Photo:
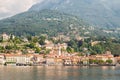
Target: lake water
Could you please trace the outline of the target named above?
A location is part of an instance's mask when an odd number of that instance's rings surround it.
[[[0,66],[0,80],[120,80],[120,67],[104,67],[106,66],[102,67],[86,67],[70,66],[44,66],[28,67],[24,67],[8,66]]]

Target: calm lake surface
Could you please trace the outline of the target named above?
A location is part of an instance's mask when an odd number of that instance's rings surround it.
[[[120,67],[104,67],[106,66],[102,67],[86,67],[70,66],[44,66],[28,67],[24,67],[8,66],[0,66],[0,80],[120,80]]]

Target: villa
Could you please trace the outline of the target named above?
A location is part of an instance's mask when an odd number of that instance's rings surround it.
[[[14,54],[5,54],[5,61],[6,65],[9,65],[13,64],[11,65],[15,64],[14,65],[27,64],[32,64],[31,57],[32,59],[32,55],[28,55]]]

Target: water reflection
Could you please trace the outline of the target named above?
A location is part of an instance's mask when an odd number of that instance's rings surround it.
[[[18,67],[10,66],[6,66],[4,67],[0,67],[0,80],[119,80],[120,76],[120,68],[118,67],[104,67],[106,66],[102,67],[85,67],[71,66],[73,67],[67,66],[44,66],[28,67]]]

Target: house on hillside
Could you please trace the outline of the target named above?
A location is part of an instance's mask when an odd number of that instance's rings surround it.
[[[93,41],[92,43],[91,41],[91,46],[93,46],[98,44],[102,41]]]
[[[5,41],[6,41],[10,39],[10,36],[5,33],[3,33],[2,36],[2,40]]]

